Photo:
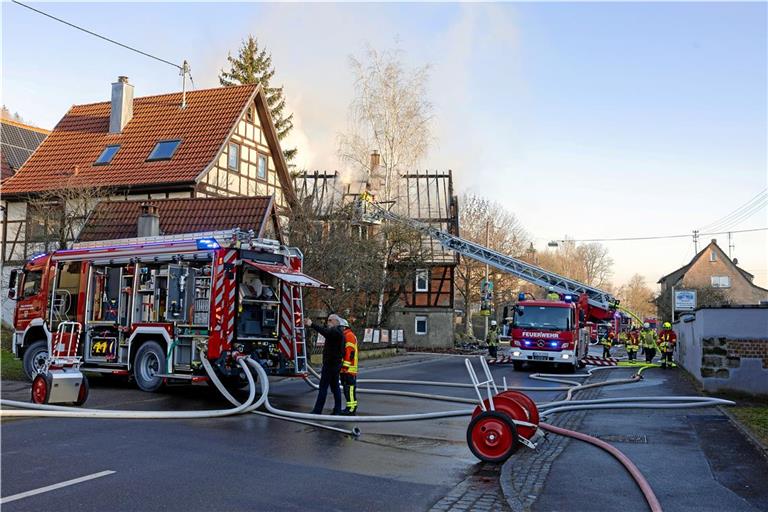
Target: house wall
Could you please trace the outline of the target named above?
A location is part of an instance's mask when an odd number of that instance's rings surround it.
[[[404,340],[406,345],[412,347],[437,348],[449,348],[454,346],[454,325],[452,308],[442,308],[394,307],[390,315],[387,324],[390,329],[402,329],[404,333]],[[427,333],[423,335],[416,334],[415,326],[417,317],[425,317],[427,321]]]
[[[406,290],[402,297],[403,305],[407,307],[444,307],[453,308],[453,300],[454,278],[455,269],[451,266],[432,266],[427,269],[429,273],[429,284],[427,292],[417,292],[416,287],[415,278],[408,283]]]
[[[682,278],[682,287],[706,287],[712,285],[712,276],[728,276],[730,280],[730,287],[725,289],[732,304],[759,304],[761,300],[768,300],[768,292],[753,285],[729,260],[724,252],[715,245],[710,245],[705,252],[691,267]],[[711,255],[714,251],[716,261],[711,261]]]
[[[288,206],[279,180],[270,148],[261,127],[254,103],[244,114],[239,122],[235,131],[217,157],[213,166],[202,178],[198,186],[198,197],[274,195],[278,210],[284,210]],[[232,169],[229,165],[230,143],[237,144],[239,155],[238,162]],[[265,159],[263,176],[259,174],[259,157]]]
[[[679,321],[675,323],[674,329],[678,336],[678,341],[675,359],[681,365],[708,391],[723,391],[730,390],[753,394],[768,395],[768,307],[755,307],[745,308],[708,308],[696,310],[694,320],[689,322]]]

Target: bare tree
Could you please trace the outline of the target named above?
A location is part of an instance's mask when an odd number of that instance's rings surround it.
[[[399,175],[412,169],[424,158],[432,140],[431,130],[432,106],[427,97],[427,85],[429,77],[429,65],[409,69],[403,62],[402,52],[396,50],[379,52],[368,46],[364,60],[350,56],[350,64],[354,78],[354,94],[350,107],[348,132],[339,136],[339,157],[372,182],[378,181],[379,198],[387,201],[397,199],[398,193]],[[368,176],[371,170],[369,157],[371,150],[379,150],[381,157],[381,166],[377,176]]]
[[[57,188],[40,192],[27,203],[28,212],[27,217],[27,243],[35,245],[37,249],[45,251],[68,248],[71,241],[75,240],[86,221],[98,202],[109,197],[110,188],[101,186],[83,185],[77,180],[75,175],[63,181]]]
[[[548,270],[595,287],[604,288],[609,286],[609,280],[612,274],[613,261],[608,254],[607,248],[599,243],[594,243],[578,245],[573,240],[566,240],[560,242],[556,250],[552,251],[546,251],[537,255],[539,265]]]
[[[459,223],[462,238],[487,246],[496,251],[515,257],[519,257],[524,254],[530,243],[527,234],[515,216],[501,205],[473,194],[465,194],[460,199]],[[466,333],[471,335],[472,304],[480,302],[480,287],[485,275],[485,265],[467,257],[462,257],[456,271],[456,282],[457,290],[465,304],[464,326]],[[489,269],[490,280],[494,282],[494,295],[497,303],[512,300],[519,287],[519,280],[508,274],[498,272],[493,268]]]
[[[621,304],[641,318],[653,316],[656,310],[656,305],[654,301],[654,291],[645,283],[645,278],[638,274],[634,274],[629,281],[618,289],[617,296],[620,300]]]

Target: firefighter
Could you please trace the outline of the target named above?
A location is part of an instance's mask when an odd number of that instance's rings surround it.
[[[548,288],[548,292],[546,296],[546,300],[559,301],[560,299],[560,295],[555,291],[553,286],[549,286]]]
[[[602,357],[606,358],[610,358],[610,349],[612,346],[614,341],[615,335],[612,329],[609,329],[601,341],[601,345],[603,346],[603,355]]]
[[[628,356],[628,361],[635,361],[639,347],[639,334],[637,329],[633,328],[630,332],[626,343],[626,348]]]
[[[651,363],[656,353],[657,336],[655,331],[650,328],[650,324],[647,322],[643,324],[643,328],[639,336],[644,355],[646,359],[646,363]]]
[[[341,325],[343,329],[344,349],[340,378],[346,402],[346,409],[341,413],[345,415],[355,415],[358,405],[356,394],[356,378],[358,371],[358,346],[357,339],[346,320],[342,318]]]
[[[332,414],[337,415],[341,414],[342,401],[340,383],[340,373],[342,366],[342,358],[344,347],[344,336],[341,324],[342,318],[332,313],[327,320],[327,327],[314,324],[309,318],[304,323],[325,337],[325,345],[323,349],[323,361],[317,399],[311,414],[322,414],[329,386],[334,398],[334,406]]]
[[[488,353],[491,358],[497,358],[498,340],[497,320],[492,320],[490,324],[490,328],[488,332],[486,340],[488,347]]]
[[[673,366],[673,354],[677,339],[676,333],[672,329],[671,322],[664,322],[663,329],[659,334],[659,346],[661,354],[661,367],[664,368]]]

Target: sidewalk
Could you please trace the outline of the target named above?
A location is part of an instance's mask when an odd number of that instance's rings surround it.
[[[553,416],[551,423],[595,436],[609,442],[625,453],[637,466],[651,485],[665,511],[745,511],[768,510],[768,462],[735,425],[716,407],[692,409],[622,410],[578,411]],[[611,510],[646,511],[648,507],[636,485],[622,466],[608,454],[589,444],[550,434],[537,450],[515,454],[504,466],[502,473],[502,487],[512,510],[550,511],[554,510],[583,511]],[[674,395],[679,396],[699,395],[691,383],[677,370],[648,369],[641,382],[586,390],[575,394],[576,399]],[[613,369],[599,372],[589,379],[589,383],[630,376],[632,369]]]

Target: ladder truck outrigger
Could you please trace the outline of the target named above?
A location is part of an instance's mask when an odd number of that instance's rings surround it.
[[[252,231],[234,230],[77,243],[71,248],[37,256],[10,273],[9,298],[15,299],[13,353],[23,359],[25,372],[31,380],[48,369],[63,349],[80,371],[130,376],[143,391],[154,391],[167,383],[187,383],[208,380],[200,354],[210,361],[219,379],[232,389],[248,384],[236,359],[242,355],[256,359],[270,375],[305,376],[308,370],[302,287],[331,288],[302,272],[303,253],[274,240],[255,238]],[[46,403],[51,390],[39,389],[33,400]]]
[[[424,222],[401,216],[373,202],[366,194],[357,201],[362,218],[371,221],[388,220],[408,226],[436,240],[443,246],[463,256],[480,262],[546,289],[550,288],[560,295],[560,300],[522,300],[515,305],[513,320],[510,332],[510,357],[516,370],[521,369],[524,363],[548,363],[566,367],[570,372],[583,365],[582,359],[588,354],[590,338],[589,322],[601,322],[613,319],[620,302],[610,293],[549,271],[438,229]]]

